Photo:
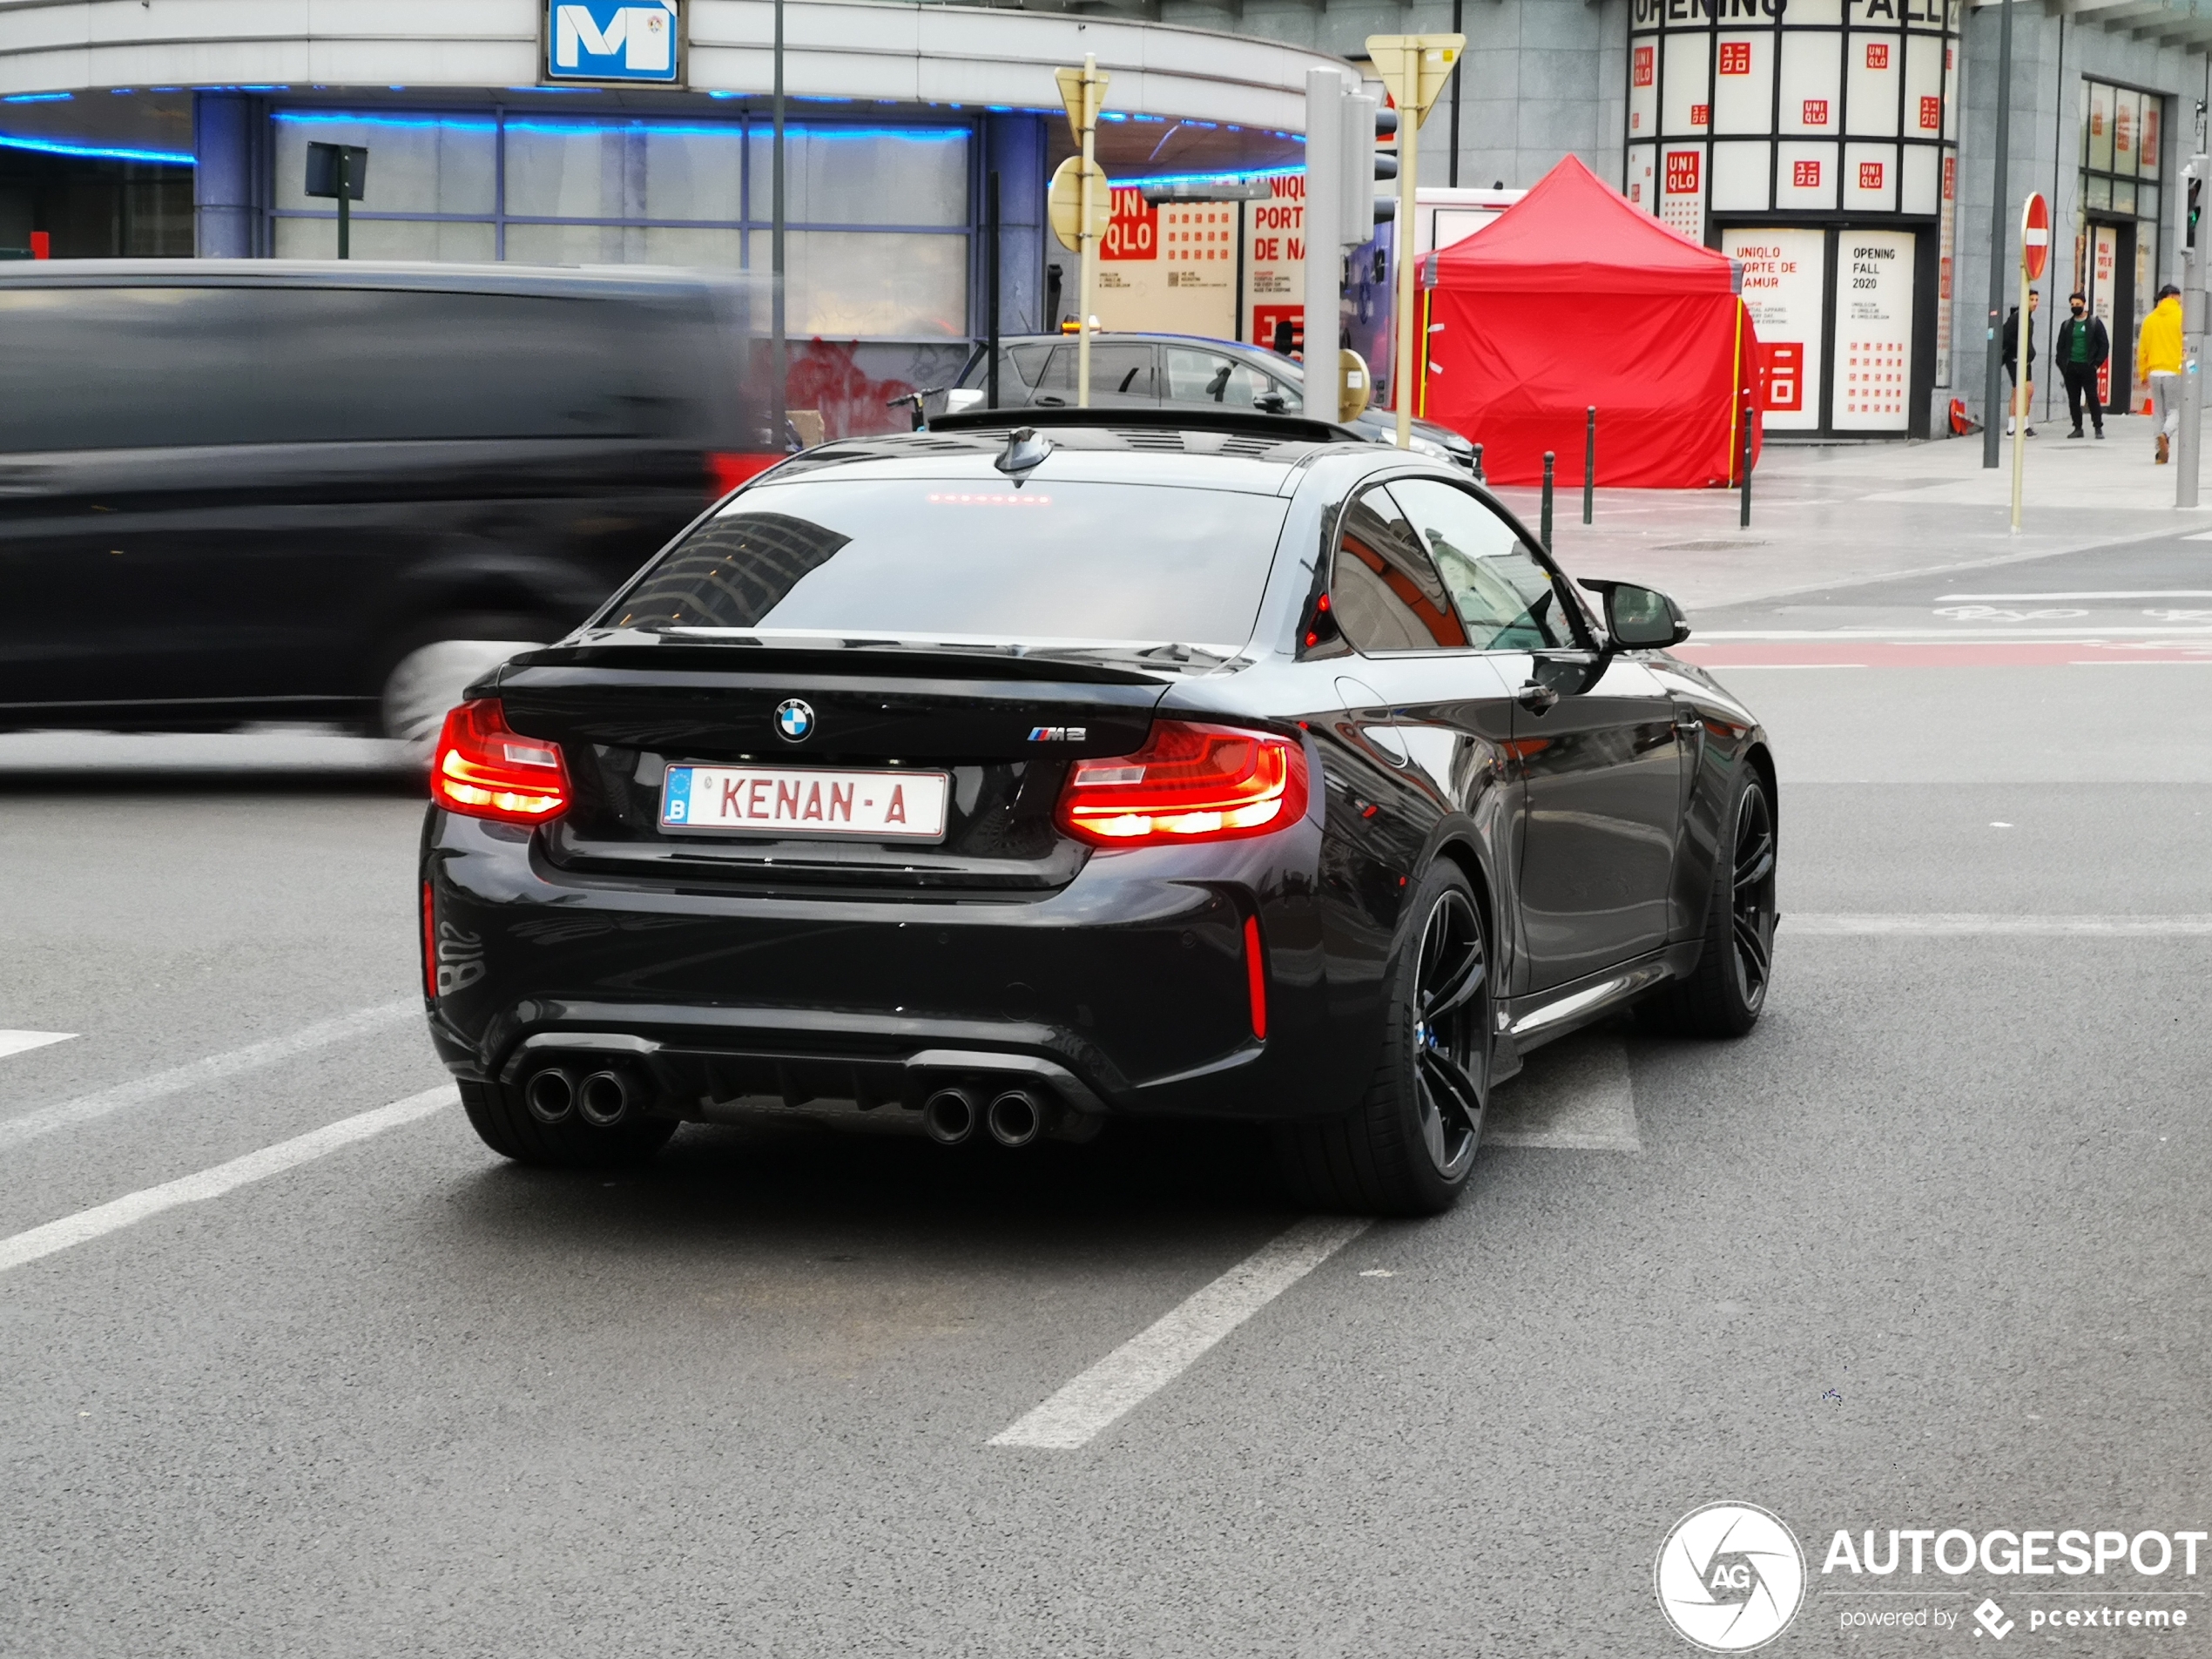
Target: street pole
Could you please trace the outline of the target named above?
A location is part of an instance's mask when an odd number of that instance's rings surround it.
[[[1396,442],[1400,448],[1410,448],[1415,345],[1420,325],[1413,304],[1417,241],[1418,145],[1420,124],[1458,64],[1465,44],[1464,36],[1453,33],[1367,37],[1367,51],[1397,109],[1399,157],[1398,204],[1392,239],[1398,266],[1393,321],[1395,346],[1392,392],[1396,415]]]
[[[2025,440],[2029,418],[2023,401],[2020,408],[2012,411],[2012,479],[2010,529],[2013,535],[2021,532]],[[2019,273],[2017,327],[2014,345],[2020,384],[2026,384],[2032,369],[2028,354],[2030,313],[2030,280],[2026,249],[2023,246]]]
[[[1077,407],[1086,408],[1090,405],[1091,379],[1092,313],[1098,253],[1096,231],[1094,224],[1096,178],[1095,144],[1096,121],[1101,101],[1097,87],[1095,54],[1087,54],[1083,61],[1081,140],[1082,161],[1079,245],[1080,252]]]
[[[1396,417],[1396,444],[1402,449],[1410,449],[1413,375],[1417,322],[1414,307],[1418,142],[1423,109],[1417,105],[1400,108],[1399,199],[1393,228],[1393,246],[1398,263],[1394,316],[1395,341],[1393,397]]]
[[[338,259],[344,261],[350,259],[350,158],[347,147],[341,145],[339,149],[337,161],[338,210]]]
[[[774,0],[772,120],[772,453],[782,453],[787,441],[788,357],[786,302],[786,228],[785,98],[785,0]]]
[[[1335,421],[1340,410],[1334,391],[1339,378],[1336,369],[1341,348],[1339,306],[1342,255],[1339,226],[1347,215],[1346,205],[1339,199],[1347,180],[1344,147],[1347,135],[1343,105],[1350,89],[1342,71],[1316,67],[1306,71],[1306,163],[1303,217],[1305,246],[1303,354],[1305,414],[1311,418]]]
[[[2189,183],[2205,177],[2212,159],[2202,153],[2194,155],[2184,172],[2178,222],[2182,228],[2184,353],[2179,428],[2174,449],[2177,509],[2195,509],[2200,502],[2199,472],[2203,393],[2202,361],[2206,328],[2207,300],[2203,250],[2190,234],[2188,224]]]
[[[1001,172],[994,168],[988,173],[986,198],[986,280],[987,332],[986,408],[995,410],[1000,404],[1001,294]]]
[[[2003,372],[1999,339],[2005,282],[2006,178],[2012,54],[2013,0],[2000,0],[2000,55],[1991,208],[1988,312],[1986,338],[1986,349],[1983,467],[1991,469],[2000,466],[2000,428],[1997,412],[2001,401],[2008,410],[2011,404],[2003,395]]]

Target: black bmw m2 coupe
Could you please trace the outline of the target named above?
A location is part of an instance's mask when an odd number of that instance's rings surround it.
[[[1743,705],[1668,649],[1689,632],[1672,602],[1642,586],[1590,582],[1590,606],[1521,523],[1465,474],[1317,422],[1234,413],[1065,411],[954,416],[926,433],[818,446],[738,489],[688,529],[574,635],[499,668],[449,715],[435,760],[420,873],[425,991],[432,1035],[486,1143],[525,1163],[589,1166],[651,1155],[681,1124],[797,1113],[960,1140],[1087,1139],[1115,1117],[1222,1117],[1271,1124],[1285,1177],[1304,1203],[1385,1214],[1440,1211],[1467,1182],[1490,1095],[1533,1047],[1635,1002],[1687,1031],[1741,1035],[1762,1011],[1776,921],[1777,787],[1765,734]]]

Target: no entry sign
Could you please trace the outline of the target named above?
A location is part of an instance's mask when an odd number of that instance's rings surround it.
[[[2024,206],[2021,223],[2022,259],[2027,276],[2031,281],[2042,277],[2047,263],[2050,244],[2050,222],[2047,199],[2040,192],[2031,193]]]

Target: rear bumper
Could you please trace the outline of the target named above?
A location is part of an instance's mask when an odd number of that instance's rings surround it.
[[[1334,1056],[1315,880],[1321,833],[1311,819],[1258,840],[1094,855],[1069,886],[1042,897],[965,899],[766,895],[580,877],[547,864],[525,832],[431,811],[424,831],[423,879],[432,885],[441,938],[441,994],[429,1007],[430,1034],[443,1062],[461,1078],[514,1082],[530,1069],[577,1057],[619,1059],[652,1077],[664,1109],[698,1117],[735,1098],[918,1109],[931,1089],[953,1082],[1042,1088],[1070,1111],[1264,1119],[1343,1109],[1325,1083]],[[1259,921],[1268,1035],[1255,1036],[1244,938],[1247,917]]]

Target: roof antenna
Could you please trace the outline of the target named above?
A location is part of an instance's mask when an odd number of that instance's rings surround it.
[[[1012,478],[1018,488],[1053,450],[1052,443],[1034,428],[1024,427],[1010,432],[1005,451],[993,461],[995,468]]]

